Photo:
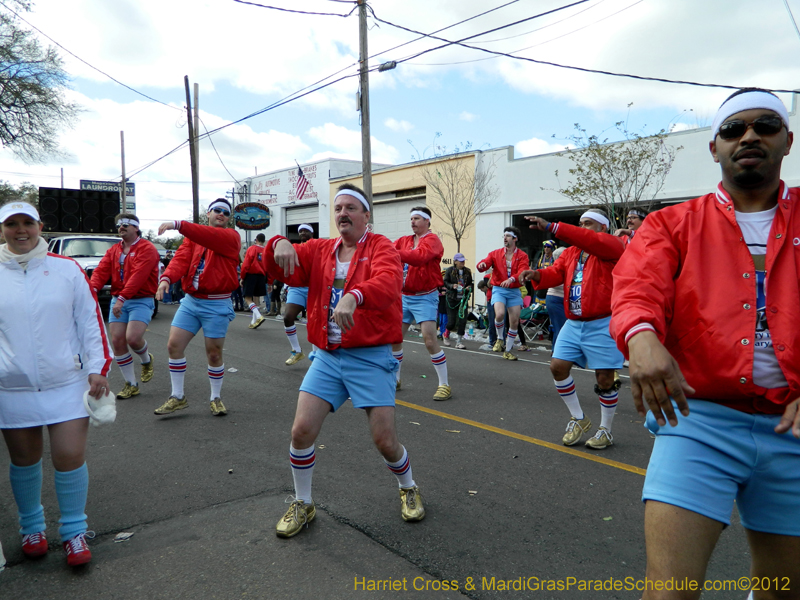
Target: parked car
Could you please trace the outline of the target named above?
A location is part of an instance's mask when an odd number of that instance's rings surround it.
[[[53,238],[49,241],[48,252],[72,258],[80,265],[89,277],[97,266],[107,250],[120,241],[119,237],[94,235],[67,235]],[[99,304],[103,315],[106,320],[109,314],[111,298],[110,280],[97,294]]]
[[[86,271],[87,277],[91,277],[93,272],[109,248],[120,242],[119,237],[95,235],[65,235],[51,238],[48,245],[48,252],[69,257],[75,260]],[[112,298],[110,280],[98,292],[98,302],[103,316],[107,321],[110,310],[110,304]],[[154,317],[158,312],[158,302],[155,300]]]

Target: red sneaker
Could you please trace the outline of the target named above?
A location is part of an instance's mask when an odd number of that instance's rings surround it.
[[[82,565],[91,561],[92,555],[85,538],[88,534],[90,538],[95,536],[91,532],[87,532],[78,535],[70,540],[63,543],[64,549],[67,555],[67,564],[72,567]]]
[[[35,533],[24,535],[22,539],[22,549],[24,554],[28,557],[33,558],[42,556],[48,552],[48,545],[44,531]]]

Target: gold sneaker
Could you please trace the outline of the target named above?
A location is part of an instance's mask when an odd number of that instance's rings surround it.
[[[510,352],[504,352],[503,354],[503,358],[512,361],[517,361],[518,357],[512,353]]]
[[[227,410],[221,400],[222,399],[218,397],[210,402],[210,410],[214,416],[223,416],[227,414]]]
[[[149,362],[141,365],[141,379],[142,383],[147,383],[152,379],[154,372],[154,359],[152,354],[148,353],[149,358]]]
[[[400,391],[402,386],[401,381],[399,378],[396,382],[396,391]]]
[[[295,500],[276,526],[276,536],[284,538],[288,538],[297,534],[315,518],[316,512],[314,503],[307,505],[301,500]]]
[[[127,381],[123,389],[116,395],[117,399],[128,399],[132,397],[140,394],[140,391],[138,385],[133,385]]]
[[[584,419],[580,420],[572,417],[567,426],[566,431],[562,439],[563,445],[570,446],[577,444],[580,440],[583,434],[588,432],[588,431],[591,426],[591,422],[588,417],[584,416]]]
[[[433,400],[438,401],[446,400],[452,397],[451,391],[451,387],[448,385],[439,385],[437,390],[433,397]]]
[[[301,360],[306,357],[303,352],[295,352],[293,351],[291,357],[285,361],[285,365],[293,365]]]
[[[613,437],[610,431],[604,427],[601,426],[593,437],[592,437],[586,441],[585,446],[593,449],[603,449],[613,445]]]
[[[505,344],[503,340],[497,339],[492,349],[493,352],[504,352]]]
[[[425,510],[422,501],[421,495],[418,486],[410,488],[400,488],[399,492],[401,500],[401,515],[404,521],[421,521],[425,516]]]
[[[188,402],[185,398],[185,396],[180,399],[174,396],[170,396],[168,400],[154,411],[156,415],[166,415],[185,408],[188,406]]]
[[[255,322],[251,322],[249,326],[250,329],[257,329],[262,323],[266,321],[266,319],[264,316],[260,316]]]

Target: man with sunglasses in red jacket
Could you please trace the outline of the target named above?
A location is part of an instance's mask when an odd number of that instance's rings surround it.
[[[224,373],[223,348],[228,326],[235,317],[230,295],[239,285],[237,270],[242,239],[236,230],[227,227],[231,214],[231,205],[225,198],[219,198],[210,204],[207,214],[209,225],[201,225],[186,221],[170,221],[160,224],[158,235],[168,230],[178,230],[185,238],[161,278],[156,297],[160,300],[171,283],[180,279],[185,295],[173,319],[168,342],[169,365],[172,388],[170,398],[154,412],[158,415],[166,415],[189,406],[184,394],[184,380],[186,368],[185,349],[199,330],[203,329],[208,365],[208,375],[211,389],[210,409],[213,416],[224,416],[228,411],[220,399]]]
[[[700,598],[708,561],[721,533],[730,522],[734,501],[749,541],[752,558],[750,579],[770,583],[751,593],[754,599],[800,599],[800,479],[797,475],[800,462],[800,256],[800,193],[780,179],[781,163],[793,145],[788,113],[780,98],[764,90],[750,88],[734,93],[721,105],[714,120],[709,148],[715,162],[721,165],[722,179],[715,192],[650,214],[615,269],[611,329],[620,350],[629,355],[632,390],[636,407],[656,439],[643,489],[648,580],[689,581],[690,591],[645,591],[644,600]]]

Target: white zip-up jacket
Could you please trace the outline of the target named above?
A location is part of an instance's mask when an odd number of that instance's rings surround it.
[[[0,393],[7,391],[44,391],[87,380],[89,374],[107,375],[112,360],[101,313],[96,298],[83,271],[75,261],[69,258],[48,253],[46,257],[30,259],[26,272],[14,259],[0,264]]]

